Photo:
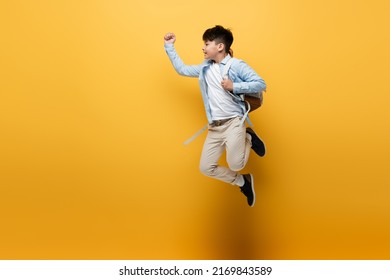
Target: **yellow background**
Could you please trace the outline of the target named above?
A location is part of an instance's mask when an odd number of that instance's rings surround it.
[[[0,259],[390,259],[390,180],[389,171],[390,69],[389,0],[362,1],[340,0],[317,1],[303,0],[197,1],[193,3],[175,0],[50,1],[46,0],[27,1],[1,0],[0,8]],[[175,32],[177,36],[176,48],[186,63],[194,64],[202,62],[202,33],[217,23],[231,28],[235,37],[233,48],[235,56],[244,59],[267,81],[268,89],[263,108],[251,114],[255,129],[267,144],[268,154],[263,159],[252,154],[246,170],[254,173],[257,193],[257,204],[251,209],[237,188],[204,177],[198,170],[199,157],[205,133],[188,147],[181,144],[206,122],[197,80],[177,76],[163,50],[163,37],[166,32]]]

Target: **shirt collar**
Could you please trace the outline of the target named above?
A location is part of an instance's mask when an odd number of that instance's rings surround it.
[[[228,55],[219,63],[224,65],[228,62],[227,61],[231,59],[231,58],[230,54],[226,54]],[[210,64],[212,64],[215,62],[212,60],[208,60],[209,65]]]
[[[228,55],[221,61],[222,62],[220,63],[225,65],[227,62],[227,61],[231,59],[231,58],[230,54],[226,54]]]

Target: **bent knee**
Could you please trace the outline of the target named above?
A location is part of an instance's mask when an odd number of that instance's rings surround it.
[[[230,163],[228,164],[230,169],[233,171],[237,172],[242,170],[245,166],[245,162],[233,162],[235,163]]]
[[[214,175],[216,167],[218,166],[214,165],[211,165],[201,164],[199,167],[200,172],[204,175],[207,176],[212,177]]]

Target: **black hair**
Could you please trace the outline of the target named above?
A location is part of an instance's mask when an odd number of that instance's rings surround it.
[[[223,43],[225,47],[226,52],[227,52],[232,56],[233,56],[233,52],[231,48],[230,48],[233,42],[233,35],[230,29],[227,29],[220,25],[216,25],[215,27],[207,29],[204,33],[203,36],[203,41],[216,41],[216,43]]]

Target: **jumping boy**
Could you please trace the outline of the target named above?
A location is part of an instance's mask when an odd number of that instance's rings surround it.
[[[264,91],[266,87],[264,80],[247,64],[242,59],[232,63],[228,73],[228,77],[222,77],[223,69],[228,60],[232,58],[232,52],[230,48],[233,42],[233,35],[231,31],[218,25],[206,30],[203,35],[204,45],[202,49],[204,54],[205,61],[198,65],[185,65],[173,47],[177,37],[172,33],[167,33],[164,37],[164,47],[173,66],[179,75],[193,77],[198,77],[208,122],[208,133],[204,144],[200,162],[200,171],[205,175],[239,187],[242,193],[246,196],[249,206],[254,206],[255,200],[254,180],[252,174],[243,174],[237,173],[244,168],[248,160],[251,147],[259,156],[264,156],[265,152],[264,144],[251,128],[245,128],[244,118],[246,110],[245,103],[239,99],[233,97],[227,91],[235,95],[255,93]],[[218,162],[225,149],[228,167],[220,166]]]

